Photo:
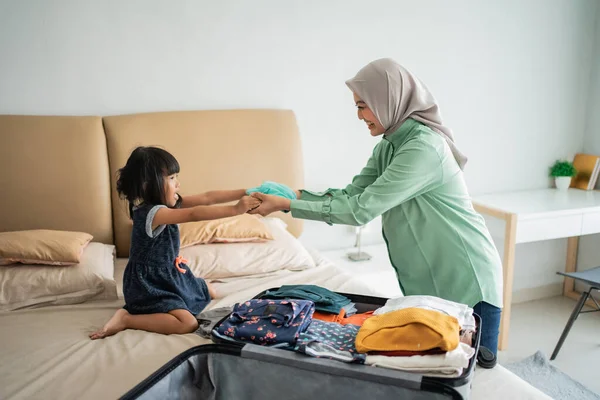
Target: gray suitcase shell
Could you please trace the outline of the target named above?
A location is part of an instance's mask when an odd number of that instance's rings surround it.
[[[177,356],[123,396],[122,399],[162,400],[167,399],[248,400],[257,399],[291,400],[382,399],[449,399],[468,400],[474,373],[480,337],[480,328],[474,338],[475,354],[459,378],[431,378],[401,371],[311,357],[290,351],[255,345],[220,341],[215,344],[197,346],[186,351]],[[342,293],[354,302],[359,312],[374,310],[385,304],[387,299]],[[480,318],[475,314],[476,324],[480,326]]]

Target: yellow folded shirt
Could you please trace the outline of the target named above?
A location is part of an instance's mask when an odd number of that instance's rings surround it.
[[[355,345],[358,352],[363,353],[371,351],[424,351],[439,348],[445,351],[452,351],[458,346],[460,329],[457,319],[440,312],[419,308],[407,308],[374,316],[366,320],[357,334]]]

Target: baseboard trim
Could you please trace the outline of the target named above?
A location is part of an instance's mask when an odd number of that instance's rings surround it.
[[[538,287],[528,288],[517,290],[513,292],[512,297],[512,304],[516,304],[546,298],[558,296],[562,295],[563,283],[561,282]]]

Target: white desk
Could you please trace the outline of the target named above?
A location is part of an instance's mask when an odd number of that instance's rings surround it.
[[[600,233],[600,192],[573,189],[563,192],[553,189],[541,189],[543,190],[522,191],[475,196],[472,200],[475,209],[482,214],[501,219],[505,221],[504,236],[503,268],[504,290],[503,309],[499,340],[499,349],[505,349],[507,344],[510,320],[515,248],[516,244],[562,238],[568,238],[566,272],[576,271],[578,243],[579,236],[590,234]],[[580,295],[574,291],[574,283],[572,279],[565,279],[563,294],[577,299]]]

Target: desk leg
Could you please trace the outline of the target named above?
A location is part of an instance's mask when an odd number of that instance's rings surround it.
[[[566,261],[565,272],[569,273],[571,272],[575,272],[577,268],[578,247],[579,241],[579,236],[569,237],[567,247],[567,257]],[[581,296],[574,291],[574,280],[571,278],[565,278],[563,286],[563,295],[569,297],[573,297],[574,295],[577,299]]]
[[[503,259],[503,310],[502,310],[498,345],[498,349],[502,350],[506,348],[508,344],[508,337],[510,326],[510,321],[512,297],[513,280],[514,272],[514,263],[516,242],[517,214],[507,214],[505,218],[504,250]]]
[[[579,237],[568,237],[567,256],[565,272],[575,272],[577,269],[578,245],[579,241]],[[579,300],[582,294],[575,290],[574,280],[571,278],[565,278],[564,281],[563,292],[563,296],[571,298],[575,300]],[[585,304],[589,307],[594,309],[597,308],[596,304],[591,300],[587,300]]]

